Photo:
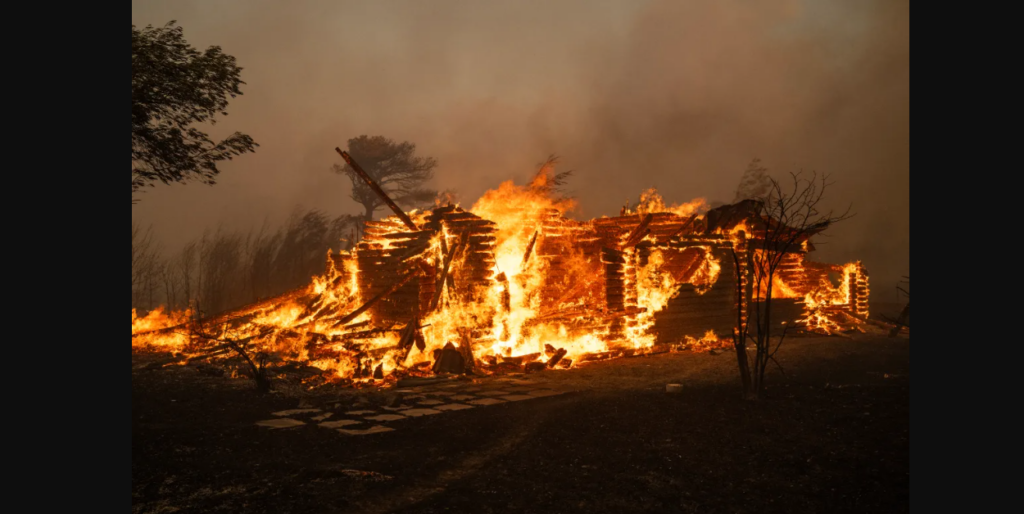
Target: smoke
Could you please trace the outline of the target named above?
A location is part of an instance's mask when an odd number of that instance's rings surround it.
[[[626,2],[607,0],[487,2],[449,0],[380,2],[207,0],[167,2],[133,1],[132,23],[159,25],[176,18],[195,46],[220,45],[243,65],[244,95],[234,100],[213,133],[247,132],[262,146],[256,152],[224,165],[219,184],[152,188],[133,209],[133,221],[150,225],[172,249],[217,223],[246,229],[267,220],[284,220],[296,207],[317,208],[333,215],[358,212],[344,180],[328,170],[339,159],[332,149],[355,135],[377,134],[417,143],[420,152],[440,160],[433,188],[457,190],[464,206],[507,179],[526,181],[549,154],[561,155],[561,168],[577,170],[569,186],[578,197],[581,217],[616,215],[627,200],[635,202],[642,190],[655,186],[670,204],[698,197],[729,202],[748,162],[757,156],[777,179],[799,170],[829,173],[834,183],[826,198],[839,211],[852,204],[857,216],[833,228],[815,258],[833,262],[861,259],[871,272],[875,295],[885,297],[900,275],[909,274],[909,1],[711,0]]]

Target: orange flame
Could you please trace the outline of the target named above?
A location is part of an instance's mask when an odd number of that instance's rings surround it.
[[[842,274],[839,285],[835,286],[824,276],[816,287],[804,297],[805,309],[805,318],[801,320],[808,328],[829,334],[839,331],[841,327],[834,318],[835,316],[829,309],[833,307],[839,307],[850,308],[851,298],[850,292],[853,278],[857,273],[859,263],[848,263],[842,267]]]
[[[625,214],[636,214],[645,215],[651,213],[671,213],[683,217],[688,217],[694,214],[698,214],[706,212],[709,207],[705,198],[698,198],[686,203],[676,204],[670,206],[665,203],[663,198],[654,187],[641,193],[640,198],[640,203],[633,209],[626,209]]]
[[[166,313],[162,306],[150,312],[145,317],[138,317],[136,310],[132,308],[132,348],[149,348],[170,351],[180,351],[188,342],[188,337],[180,332],[170,331],[174,327],[186,324],[192,315],[189,310]]]
[[[434,352],[450,343],[478,358],[515,359],[545,362],[561,349],[574,366],[584,355],[623,349],[644,351],[655,345],[654,319],[679,292],[684,280],[700,295],[712,289],[722,273],[722,264],[708,245],[687,248],[702,250],[700,261],[689,261],[685,279],[678,278],[670,271],[671,249],[647,243],[622,250],[629,296],[625,309],[606,307],[602,258],[585,253],[577,247],[598,237],[594,222],[582,223],[563,218],[577,207],[574,200],[553,196],[554,171],[550,164],[542,168],[530,183],[522,187],[509,181],[486,193],[473,206],[470,211],[495,225],[493,246],[494,262],[490,280],[480,295],[446,294],[432,312],[421,312],[423,350],[399,345],[404,327],[373,327],[370,309],[353,319],[346,318],[369,298],[360,289],[359,249],[329,258],[326,273],[313,278],[307,289],[234,312],[219,324],[209,320],[202,333],[193,333],[190,311],[167,313],[160,308],[140,318],[133,309],[133,348],[151,348],[194,356],[210,350],[195,341],[250,341],[253,349],[280,360],[304,362],[344,379],[370,381],[371,370],[380,369],[385,376],[432,361]],[[422,278],[429,282],[431,270],[444,268],[445,250],[455,248],[461,235],[442,224],[421,254],[406,259],[423,268]],[[806,295],[809,324],[819,325],[817,306],[849,303],[850,275],[857,265],[847,265],[843,286],[822,285]],[[668,206],[653,188],[644,192],[633,214],[667,213],[686,218],[707,210],[704,199]],[[686,344],[696,351],[705,351],[725,345],[711,330],[700,338],[686,337]],[[402,246],[405,228],[394,228],[395,238],[374,240],[371,249],[381,255]],[[450,276],[458,277],[471,266],[464,251],[450,263]],[[775,297],[795,298],[801,296],[781,279],[774,284]],[[432,213],[411,212],[409,217],[421,227]],[[739,225],[730,232],[735,239],[746,226]],[[388,230],[386,222],[374,230]]]
[[[686,336],[684,346],[689,350],[700,353],[706,352],[717,349],[726,348],[732,345],[731,341],[720,340],[713,330],[708,330],[700,339],[690,336]]]

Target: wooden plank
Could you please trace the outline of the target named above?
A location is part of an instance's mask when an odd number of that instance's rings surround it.
[[[390,294],[395,292],[410,281],[414,277],[416,276],[416,272],[408,272],[396,282],[392,286],[373,297],[363,305],[348,315],[347,315],[334,325],[339,326],[347,324],[366,311],[376,303]]]
[[[624,249],[634,246],[650,233],[649,226],[653,218],[653,214],[647,214],[640,223],[629,235],[621,248]]]
[[[429,312],[433,312],[437,307],[450,270],[451,263],[457,253],[465,246],[466,238],[461,236],[451,248],[445,258],[443,269],[437,283],[434,296],[429,306]]]

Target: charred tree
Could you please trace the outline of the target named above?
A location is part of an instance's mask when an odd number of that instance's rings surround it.
[[[733,339],[745,398],[755,400],[760,398],[765,386],[765,373],[771,361],[782,369],[775,357],[786,337],[789,325],[783,324],[780,334],[772,321],[773,290],[777,271],[788,253],[801,251],[804,243],[813,235],[820,234],[832,225],[851,217],[849,210],[841,214],[821,210],[825,191],[831,184],[826,175],[813,174],[807,178],[800,173],[791,173],[792,184],[784,185],[773,178],[769,178],[771,185],[767,193],[749,203],[752,209],[746,221],[751,232],[738,231],[733,249],[734,262],[741,276],[737,286],[738,315]],[[750,362],[748,352],[748,342],[755,346],[754,362]]]
[[[889,336],[892,338],[897,337],[904,327],[907,327],[906,323],[909,321],[910,314],[909,291],[898,285],[897,289],[898,293],[901,292],[907,297],[908,301],[896,320],[886,320],[891,322],[895,325],[891,330]],[[905,280],[901,282],[906,284],[909,289],[909,277],[903,277]]]

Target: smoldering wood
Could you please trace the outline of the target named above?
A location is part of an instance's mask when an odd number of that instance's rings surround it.
[[[620,355],[620,352],[616,351],[609,351],[605,352],[599,352],[589,353],[585,354],[578,359],[580,363],[611,359]]]
[[[399,342],[398,347],[406,350],[405,356],[400,362],[404,362],[408,355],[409,351],[415,343],[415,328],[418,322],[419,321],[414,318],[402,329]]]
[[[499,361],[514,364],[520,366],[525,363],[535,361],[542,355],[538,352],[520,356],[512,357],[499,357]]]
[[[447,277],[447,289],[449,297],[449,300],[453,300],[456,293],[456,289],[455,280],[453,275],[449,274]]]
[[[602,263],[608,263],[625,264],[626,262],[625,258],[620,251],[608,248],[602,248]]]
[[[511,298],[509,282],[505,273],[500,273],[495,279],[503,288],[501,296],[502,310],[506,313],[511,312]]]
[[[414,330],[414,339],[415,345],[419,351],[423,352],[426,348],[426,342],[422,332],[420,329],[422,327],[419,327]]]
[[[464,357],[454,346],[450,341],[443,349],[439,351],[432,369],[435,374],[447,373],[456,374],[464,374],[466,369]]]
[[[411,272],[407,272],[400,280],[396,282],[392,286],[378,294],[372,298],[359,308],[341,319],[336,325],[344,325],[355,319],[362,314],[376,303],[402,287],[415,277],[417,273]]]
[[[542,258],[550,276],[541,289],[529,293],[541,301],[541,314],[525,323],[525,329],[544,323],[561,325],[571,337],[598,333],[612,350],[582,357],[579,362],[637,354],[616,348],[630,345],[625,333],[637,323],[637,271],[649,265],[656,251],[665,259],[654,273],[672,276],[677,282],[686,281],[705,263],[704,251],[709,251],[722,263],[717,282],[701,288],[684,282],[665,308],[655,315],[651,334],[656,337],[656,346],[640,353],[667,351],[667,341],[713,329],[721,336],[749,302],[736,299],[750,285],[727,257],[734,244],[729,236],[702,233],[706,225],[694,216],[682,217],[668,213],[580,223],[564,219],[555,211],[532,236],[524,254],[523,265]],[[322,355],[362,355],[362,373],[373,376],[379,363],[365,364],[366,359],[381,357],[395,348],[377,348],[375,338],[391,331],[401,333],[398,349],[408,351],[426,344],[418,321],[410,323],[403,321],[424,314],[435,298],[453,298],[457,281],[460,297],[506,284],[510,279],[494,272],[495,225],[450,205],[425,215],[427,221],[417,233],[395,219],[368,224],[367,239],[348,255],[329,258],[341,287],[347,280],[357,280],[363,298],[381,296],[394,286],[392,279],[411,266],[424,264],[431,239],[440,229],[466,237],[466,247],[451,263],[447,275],[432,263],[417,275],[418,281],[405,284],[373,304],[373,321],[343,325],[343,336],[328,336],[307,332],[313,324],[296,325],[297,333],[281,331],[279,336],[314,345]],[[842,267],[807,262],[802,251],[788,253],[775,271],[793,289],[802,292],[817,285],[822,273],[842,271]],[[496,342],[489,335],[489,320],[482,320],[488,330],[468,326],[457,347],[467,369],[473,365],[472,347],[487,349]],[[838,315],[867,308],[867,275],[857,272],[850,285],[851,304],[828,309]],[[295,299],[318,324],[340,322],[342,312],[325,312],[323,299],[309,295]],[[559,367],[572,366],[572,359],[553,360],[564,349],[546,348],[544,361],[531,361],[526,364]],[[441,250],[445,260],[456,243],[441,239]],[[500,359],[510,371],[516,366],[513,360]],[[737,247],[742,262],[747,259],[743,249]],[[503,301],[497,309],[505,310],[510,301]],[[355,299],[343,311],[355,307],[359,300]],[[352,278],[353,265],[357,263],[358,275]],[[389,327],[407,325],[400,332]],[[518,279],[534,278],[521,274]]]
[[[369,321],[362,321],[364,322],[359,322],[339,327],[343,330],[349,331],[365,327],[370,325],[372,323]]]
[[[419,231],[407,232],[402,232],[396,233],[392,232],[382,233],[379,237],[390,240],[401,241],[415,241],[419,242],[429,240],[433,235],[435,231],[427,230],[417,230]]]
[[[546,370],[548,367],[545,362],[527,362],[523,368],[525,373],[532,373]]]
[[[449,274],[451,263],[455,256],[465,244],[466,238],[461,236],[445,257],[443,269],[440,278],[438,279],[435,292],[428,309],[429,312],[436,310]]]
[[[664,237],[665,240],[669,240],[678,236],[684,233],[694,222],[698,216],[697,214],[692,214],[683,224],[680,228],[666,237]],[[659,238],[659,240],[663,238]]]
[[[620,248],[624,250],[630,248],[638,243],[650,233],[649,226],[654,218],[654,214],[646,214],[639,224],[628,234]]]
[[[389,333],[401,332],[397,330],[388,328],[379,328],[370,330],[348,333],[333,337],[327,340],[330,342],[338,342],[354,340],[369,339],[374,339]]]
[[[464,329],[460,331],[461,338],[458,350],[463,358],[464,366],[466,374],[472,374],[477,367],[476,358],[475,360],[473,349],[472,334]]]
[[[562,349],[558,349],[549,359],[546,364],[546,367],[551,368],[555,367],[567,354],[569,352],[564,348]]]
[[[521,268],[525,269],[527,266],[533,251],[539,234],[539,230],[535,231],[527,247],[522,263]]]
[[[132,339],[143,336],[164,335],[179,332],[188,333],[193,329],[192,324],[197,322],[208,328],[227,325],[247,323],[263,312],[274,310],[279,308],[290,302],[294,302],[305,305],[317,299],[317,295],[309,295],[310,286],[303,286],[280,295],[263,300],[204,319],[192,320],[181,324],[159,329],[132,334]]]

